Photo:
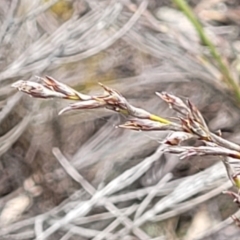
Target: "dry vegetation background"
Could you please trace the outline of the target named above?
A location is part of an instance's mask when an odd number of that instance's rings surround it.
[[[232,186],[218,157],[191,157],[180,161],[178,156],[162,153],[161,142],[168,133],[164,132],[136,132],[114,128],[124,121],[123,117],[108,110],[84,111],[77,111],[58,116],[59,110],[68,104],[63,100],[48,100],[34,99],[15,91],[10,84],[19,79],[36,81],[35,75],[41,76],[49,75],[69,85],[83,93],[92,94],[102,92],[97,82],[101,82],[121,92],[131,103],[164,117],[173,115],[172,111],[155,95],[155,91],[166,91],[191,100],[202,112],[212,131],[222,130],[224,137],[240,144],[240,115],[239,104],[222,81],[222,76],[211,57],[207,48],[201,44],[198,36],[193,27],[171,1],[157,0],[141,1],[55,0],[51,1],[35,0],[1,0],[0,7],[0,189],[0,239],[59,239],[63,240],[138,239],[182,239],[186,240],[199,239],[239,239],[239,230],[232,222],[230,216],[238,210],[229,197],[220,193]],[[207,33],[218,49],[234,77],[239,79],[240,61],[240,5],[237,0],[204,0],[189,2],[196,14],[204,26]],[[197,146],[199,142],[191,142]]]

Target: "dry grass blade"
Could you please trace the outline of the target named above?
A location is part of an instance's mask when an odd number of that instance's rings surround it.
[[[6,104],[4,106],[1,110],[0,115],[0,125],[1,123],[4,119],[5,118],[9,115],[13,108],[15,107],[22,97],[22,95],[18,93],[17,93],[12,96],[13,97],[8,98]]]
[[[204,202],[218,195],[224,190],[230,188],[232,185],[230,181],[226,182],[228,183],[223,183],[221,186],[214,189],[202,195],[191,200],[185,201],[184,203],[180,203],[175,206],[172,210],[166,212],[155,216],[153,220],[155,222],[164,221],[162,220],[168,219],[175,216],[180,215],[180,214],[185,212]]]
[[[158,189],[165,185],[165,183],[169,181],[170,179],[171,181],[172,175],[173,174],[168,173],[170,174],[165,175],[159,182],[155,187],[156,188],[152,190],[146,197],[142,202],[138,209],[137,209],[136,213],[134,217],[135,220],[139,218],[145,210],[152,200],[156,195],[158,191]]]
[[[31,116],[28,116],[24,118],[19,124],[14,127],[7,133],[4,136],[0,137],[0,156],[6,152],[12,145],[22,134],[26,129],[31,119]]]
[[[93,238],[93,240],[99,240],[103,239],[111,232],[118,227],[121,223],[121,222],[118,217],[116,220],[115,220],[102,231],[98,235]],[[129,209],[124,212],[125,217],[130,215],[136,211],[137,207],[136,205],[131,206],[133,207],[129,207]]]
[[[84,189],[92,195],[92,201],[94,198],[93,204],[96,204],[95,201],[104,201],[105,203],[105,207],[114,214],[118,214],[120,222],[125,225],[126,225],[127,228],[132,227],[134,232],[140,239],[145,240],[149,239],[149,238],[143,231],[139,229],[134,227],[130,219],[124,217],[120,211],[100,193],[102,191],[97,192],[77,171],[72,167],[58,149],[53,149],[53,152],[62,165],[70,175],[84,187]],[[65,219],[61,220],[58,221],[60,222],[55,223],[48,229],[37,237],[38,240],[43,239],[49,236],[59,229],[58,228],[62,227],[70,222],[79,215],[79,210],[76,211],[68,213]],[[83,207],[83,211],[86,212],[85,214],[90,211],[89,205],[85,210]],[[104,237],[105,235],[107,233],[104,233]]]
[[[35,234],[33,230],[28,230],[30,231],[26,231],[22,233],[12,234],[7,235],[6,238],[6,239],[19,240],[26,240],[34,238]]]
[[[53,153],[56,158],[67,172],[73,179],[77,182],[91,195],[95,194],[95,190],[77,171],[68,161],[63,155],[59,149],[58,148],[54,148],[53,151]]]
[[[92,238],[100,233],[102,231],[99,231],[95,230],[82,227],[76,226],[72,224],[66,224],[67,225],[63,226],[63,229],[69,230],[70,228],[71,233],[75,234],[76,235],[88,238]],[[108,234],[107,237],[110,238],[112,237],[112,234]]]
[[[0,32],[0,43],[1,43],[6,33],[9,29],[9,28],[11,25],[12,19],[18,3],[18,0],[14,0],[12,1],[11,2],[10,9],[9,9],[7,18],[5,20],[1,27]]]
[[[66,240],[70,239],[73,235],[74,234],[70,231],[69,231],[59,240]]]
[[[87,58],[94,55],[107,48],[113,44],[119,39],[125,35],[133,26],[135,24],[146,9],[148,4],[148,1],[143,0],[138,9],[125,25],[118,31],[112,36],[105,41],[100,44],[99,45],[88,50],[83,53],[71,57],[70,62],[72,62],[79,61],[83,59]],[[68,57],[67,59],[62,58],[55,62],[55,64],[62,64],[68,62],[69,62],[69,61]]]
[[[195,240],[206,239],[206,237],[207,237],[217,232],[221,229],[222,229],[227,226],[233,223],[235,221],[231,218],[233,217],[230,217],[218,224],[214,227],[210,229],[206,232],[202,234],[196,238],[195,239]],[[240,217],[240,211],[238,211],[234,214],[236,217]]]
[[[74,224],[79,225],[81,225],[89,223],[101,221],[113,218],[115,218],[115,215],[110,212],[105,212],[103,213],[97,214],[89,216],[79,218],[75,220],[74,219]],[[135,204],[129,207],[125,208],[118,209],[125,215],[128,216],[132,214],[139,206],[138,204]],[[119,223],[118,219],[116,219],[117,221]],[[102,203],[99,204],[102,205]],[[118,226],[120,224],[116,225]]]
[[[221,164],[222,163],[219,163],[208,169],[193,176],[190,176],[184,181],[180,184],[178,186],[172,193],[162,199],[157,203],[156,203],[154,207],[145,213],[139,218],[135,221],[135,225],[139,226],[146,222],[146,221],[153,220],[155,216],[156,215],[171,206],[176,204],[177,202],[181,202],[199,192],[204,191],[207,185],[212,184],[216,181],[220,179],[224,180],[225,182],[227,178],[226,173],[224,169]],[[189,182],[193,183],[195,184],[189,184],[191,183]]]

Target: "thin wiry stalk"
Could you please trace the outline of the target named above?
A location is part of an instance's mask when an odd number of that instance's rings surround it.
[[[201,40],[204,45],[208,46],[209,49],[211,54],[217,63],[219,68],[221,71],[225,82],[230,88],[232,92],[233,92],[238,103],[239,105],[240,99],[240,89],[239,85],[235,79],[233,77],[229,69],[224,62],[220,54],[212,42],[206,34],[201,24],[197,19],[192,10],[188,4],[185,0],[173,0],[173,1],[183,12],[188,18],[194,26],[196,30],[199,35]]]

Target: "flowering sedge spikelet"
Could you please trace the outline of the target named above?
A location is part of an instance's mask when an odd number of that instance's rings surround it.
[[[68,86],[62,83],[61,83],[53,78],[49,76],[45,76],[45,78],[38,77],[43,81],[44,85],[44,86],[48,87],[48,88],[60,93],[64,94],[66,99],[75,100],[80,100],[84,101],[92,99],[91,98],[90,96],[83,94],[80,93]]]
[[[72,100],[79,100],[84,101],[92,99],[92,97],[78,92],[70,87],[50,77],[46,76],[45,78],[38,77],[43,83],[44,84],[36,83],[36,82],[20,80],[12,84],[12,87],[16,88],[20,91],[24,92],[33,97],[40,98],[62,98]]]
[[[156,92],[156,95],[160,97],[161,99],[167,103],[168,103],[169,107],[182,114],[185,115],[189,113],[189,109],[187,105],[179,98],[171,94],[165,93],[167,92],[161,92],[163,93]]]
[[[53,98],[55,97],[60,98],[64,98],[65,96],[64,94],[57,92],[54,91],[38,83],[29,81],[20,80],[10,85],[13,87],[31,96],[31,97],[42,98]]]
[[[59,115],[60,115],[71,110],[89,109],[101,108],[105,106],[107,104],[103,101],[90,100],[88,101],[83,101],[74,103],[62,109],[59,113]]]
[[[166,130],[173,131],[179,131],[181,130],[181,126],[177,124],[172,123],[170,124],[161,123],[156,121],[154,121],[147,119],[131,119],[125,123],[118,126],[118,127],[123,128],[140,131],[154,131],[152,130],[162,131]]]
[[[164,143],[171,145],[178,145],[182,142],[189,139],[194,137],[193,135],[185,132],[177,131],[172,133],[165,139]]]

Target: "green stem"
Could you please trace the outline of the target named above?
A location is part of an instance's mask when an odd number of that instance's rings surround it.
[[[227,66],[226,66],[221,57],[221,56],[212,42],[207,36],[202,26],[196,17],[192,10],[188,4],[185,0],[172,0],[186,16],[191,22],[193,24],[195,28],[198,33],[201,40],[204,45],[208,46],[209,49],[211,54],[218,64],[224,78],[225,83],[229,86],[234,93],[235,96],[238,102],[240,102],[240,90],[239,86],[233,78],[230,73]]]
[[[170,121],[166,119],[153,114],[151,114],[150,117],[151,120],[159,122],[163,124],[171,124],[171,121]]]

